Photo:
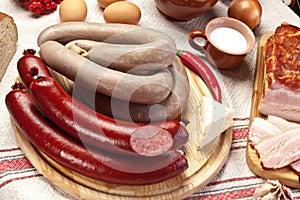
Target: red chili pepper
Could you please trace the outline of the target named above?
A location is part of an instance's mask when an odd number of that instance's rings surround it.
[[[188,51],[182,50],[177,50],[177,54],[181,60],[184,65],[185,65],[199,75],[204,81],[212,94],[213,98],[217,101],[221,103],[222,99],[221,90],[218,82],[215,76],[209,67],[198,57],[192,53]]]

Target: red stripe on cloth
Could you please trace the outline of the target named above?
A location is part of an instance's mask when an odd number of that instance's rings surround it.
[[[233,138],[234,140],[239,139],[243,139],[247,138],[248,132],[248,128],[241,128],[237,129],[234,129],[233,132]]]
[[[249,188],[251,189],[242,190],[238,190],[230,192],[220,194],[216,194],[207,196],[197,196],[184,199],[186,200],[219,200],[234,199],[242,197],[244,198],[247,197],[253,197],[253,196],[255,189],[256,188]]]
[[[235,147],[231,147],[231,151],[235,150],[246,149],[246,147],[244,146],[237,146]]]
[[[0,153],[3,152],[7,152],[15,151],[19,150],[17,151],[22,150],[18,147],[14,148],[8,149],[0,149]]]
[[[250,118],[233,118],[234,121],[245,121],[250,120]]]
[[[239,181],[250,180],[258,178],[257,176],[248,176],[246,177],[241,177],[228,179],[219,181],[212,182],[208,184],[208,186],[210,185],[214,185],[226,183],[231,182]]]
[[[10,179],[6,181],[1,184],[0,183],[0,188],[1,188],[10,183],[15,181],[24,180],[29,178],[40,177],[44,175],[41,174],[36,174],[34,175],[26,176],[14,178]]]
[[[0,173],[2,172],[9,171],[18,170],[26,168],[33,167],[29,160],[25,158],[21,158],[19,159],[9,160],[5,160],[0,162]]]

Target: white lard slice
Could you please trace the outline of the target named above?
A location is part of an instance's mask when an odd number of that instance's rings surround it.
[[[227,106],[216,101],[210,97],[203,96],[200,109],[200,129],[203,136],[203,138],[200,143],[200,147],[201,147],[207,144],[217,137],[226,130],[230,127],[233,126],[233,114],[232,109]]]

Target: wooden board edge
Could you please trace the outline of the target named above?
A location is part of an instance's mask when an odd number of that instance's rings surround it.
[[[225,163],[227,159],[218,160],[218,157],[214,157],[201,167],[203,168],[197,172],[195,176],[189,178],[183,181],[181,187],[175,190],[170,193],[161,194],[152,196],[153,197],[147,196],[143,197],[139,196],[120,196],[102,192],[97,191],[93,189],[80,184],[73,180],[67,177],[63,176],[61,172],[55,169],[51,166],[47,160],[41,158],[39,153],[31,144],[17,129],[12,122],[13,129],[15,129],[14,133],[16,138],[20,145],[21,150],[27,155],[33,155],[27,158],[33,165],[49,182],[60,190],[72,196],[84,199],[94,200],[119,199],[125,200],[136,199],[152,199],[167,200],[182,199],[193,194],[198,191],[205,186],[215,178],[215,175],[212,173],[207,173],[208,170],[213,171],[219,173]],[[221,135],[219,143],[223,143],[228,145],[229,148],[232,141],[232,127],[225,132]],[[221,153],[221,156],[227,158],[230,151],[222,152],[220,148],[217,154]],[[219,161],[218,165],[212,165],[215,161]],[[203,183],[199,177],[206,178]]]
[[[296,188],[300,188],[300,180],[299,176],[292,171],[289,167],[287,167],[280,169],[272,170],[264,169],[261,165],[259,157],[255,149],[251,147],[249,140],[247,138],[246,155],[246,161],[249,168],[253,173],[262,178],[279,180],[284,185]],[[263,57],[264,51],[264,46],[267,40],[274,32],[270,32],[263,35],[260,40],[258,45],[257,58],[255,75],[253,87],[252,102],[250,117],[249,126],[250,127],[253,119],[256,117],[260,117],[264,118],[266,117],[259,112],[258,108],[263,95],[264,87],[265,68],[264,63]]]
[[[205,163],[195,174],[195,176],[190,177],[184,181],[182,183],[177,189],[168,193],[163,194],[159,195],[155,195],[151,197],[147,196],[146,199],[173,199],[175,198],[182,199],[193,194],[198,191],[212,181],[222,168],[226,161],[230,151],[232,140],[232,126],[222,134],[219,138],[218,146],[216,146],[217,151],[215,153],[219,156],[214,156]],[[99,191],[96,191],[69,178],[63,176],[61,172],[52,168],[52,167],[47,160],[41,158],[39,153],[24,136],[22,138],[22,134],[16,132],[15,134],[19,144],[23,152],[27,155],[31,154],[35,156],[26,156],[44,177],[46,177],[55,186],[69,194],[83,199],[91,199],[92,195],[96,197],[95,199],[99,199]],[[144,199],[140,196],[136,197],[122,197],[111,194],[101,193],[101,199],[111,199],[115,197],[119,199]],[[212,173],[208,173],[207,169],[214,172]],[[205,181],[201,181],[202,178]]]

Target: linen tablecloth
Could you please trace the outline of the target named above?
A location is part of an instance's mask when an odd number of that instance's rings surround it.
[[[22,152],[14,137],[10,122],[9,115],[4,102],[5,96],[11,89],[10,87],[14,82],[17,75],[16,62],[22,55],[23,50],[29,48],[38,49],[36,41],[38,34],[45,28],[53,24],[60,22],[59,17],[58,10],[48,15],[35,18],[30,13],[19,6],[15,0],[1,0],[0,5],[0,11],[8,14],[13,17],[18,28],[19,39],[17,51],[6,72],[0,84],[0,114],[1,118],[0,123],[0,200],[65,200],[74,198],[62,192],[54,187],[35,169]],[[251,104],[252,91],[255,68],[257,47],[257,42],[255,48],[247,56],[241,65],[231,70],[218,70],[212,67],[220,82],[226,99],[233,110],[234,120],[232,147],[228,158],[223,168],[214,180],[205,187],[187,199],[195,200],[198,199],[253,199],[253,193],[256,187],[266,181],[258,177],[249,170],[246,161],[246,149],[247,135]],[[142,16],[139,25],[141,26],[154,28],[162,31],[172,36],[176,43],[178,48],[188,50],[203,58],[208,63],[203,55],[195,51],[188,45],[187,36],[190,31],[197,29],[204,29],[207,22],[213,18],[227,15],[227,10],[230,0],[221,0],[208,12],[199,17],[189,21],[184,22],[172,21],[168,20],[159,13],[156,8],[153,0],[131,0],[139,6],[142,12]],[[262,20],[258,28],[255,29],[254,33],[258,41],[262,35],[268,32],[273,31],[284,21],[295,25],[300,26],[300,18],[279,0],[260,0],[263,10]],[[86,0],[88,7],[88,15],[86,21],[93,22],[104,22],[102,14],[103,10],[98,7],[97,0]],[[293,189],[294,197],[300,199],[300,190]]]

